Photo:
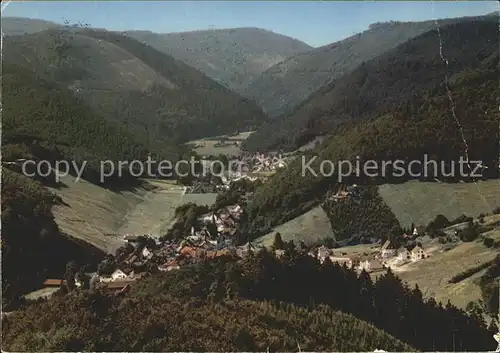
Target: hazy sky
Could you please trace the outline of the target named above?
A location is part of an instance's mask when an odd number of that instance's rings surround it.
[[[234,1],[158,1],[154,2],[138,1],[111,2],[99,1],[32,2],[24,1],[12,1],[2,12],[2,16],[10,16],[36,18],[62,23],[66,20],[72,22],[85,22],[95,27],[121,31],[135,29],[149,30],[163,33],[215,28],[257,27],[294,37],[313,46],[325,45],[364,30],[372,23],[391,20],[414,21],[451,17],[470,16],[486,14],[500,9],[498,1],[479,1],[457,2],[440,1],[432,2],[380,2],[376,1],[342,2]],[[6,5],[2,2],[2,8]]]

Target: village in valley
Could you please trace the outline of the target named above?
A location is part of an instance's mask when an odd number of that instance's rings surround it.
[[[230,157],[226,163],[238,167],[218,176],[211,174],[210,158],[204,165],[209,171],[207,175],[191,181],[190,185],[184,187],[184,193],[196,195],[212,193],[226,200],[209,206],[180,205],[175,213],[178,219],[183,207],[192,207],[197,217],[193,220],[192,215],[179,221],[180,227],[175,228],[175,222],[167,234],[119,234],[123,244],[114,254],[108,254],[96,271],[80,272],[74,276],[74,288],[91,288],[122,293],[127,291],[138,281],[149,275],[179,270],[186,266],[223,257],[229,257],[237,260],[256,253],[265,246],[259,241],[247,242],[243,245],[239,226],[247,203],[252,199],[253,190],[259,185],[266,182],[267,178],[286,165],[293,156],[253,154]],[[359,273],[365,271],[375,277],[389,269],[397,273],[411,271],[420,263],[449,250],[459,243],[457,232],[468,224],[463,222],[457,229],[447,231],[447,245],[440,243],[438,238],[429,236],[425,226],[412,226],[397,237],[400,241],[396,244],[390,241],[388,234],[383,242],[372,239],[367,243],[361,242],[350,244],[337,242],[332,238],[331,242],[295,243],[282,241],[280,232],[275,232],[275,240],[272,246],[266,245],[278,258],[284,255],[287,247],[292,243],[295,248],[315,258],[322,264],[326,261],[353,269]],[[354,184],[344,186],[337,190],[328,192],[324,201],[337,203],[349,200],[360,203],[364,196],[364,188]],[[40,296],[48,297],[71,279],[46,279]],[[190,228],[185,227],[185,222],[190,222]]]
[[[222,256],[227,256],[237,259],[241,259],[260,250],[264,246],[249,242],[237,247],[235,238],[244,209],[244,205],[236,203],[199,215],[188,233],[174,239],[167,239],[159,235],[146,234],[142,235],[132,234],[122,234],[124,245],[116,251],[115,255],[108,255],[100,265],[97,272],[75,275],[75,288],[82,287],[86,278],[89,283],[87,287],[115,291],[119,293],[127,291],[132,285],[145,276],[154,273],[174,271],[195,263],[215,259]],[[360,271],[375,273],[391,268],[396,271],[406,265],[423,260],[430,256],[430,252],[423,249],[419,240],[419,233],[416,227],[411,235],[402,235],[403,239],[413,243],[412,247],[401,247],[396,250],[388,239],[383,244],[375,245],[368,251],[346,253],[344,249],[355,249],[356,246],[344,248],[329,248],[324,245],[312,245],[307,247],[308,254],[316,258],[322,263],[326,260]],[[243,167],[236,171],[230,171],[218,179],[213,177],[196,179],[190,187],[185,188],[187,193],[202,193],[215,189],[219,194],[227,192],[243,182],[252,183],[264,183],[268,176],[286,165],[286,158],[257,154],[256,155],[236,157]],[[350,198],[362,198],[362,189],[355,184],[340,191],[333,195],[326,196],[338,202]],[[44,285],[55,289],[67,282],[67,279],[47,279]],[[286,252],[282,246],[274,246],[273,250],[278,258]],[[243,192],[243,199],[251,198],[251,193]]]
[[[86,279],[90,288],[116,291],[118,293],[125,292],[135,283],[148,274],[171,271],[200,261],[215,259],[222,256],[228,256],[243,258],[248,254],[257,251],[261,247],[248,243],[242,246],[235,246],[235,237],[240,219],[243,213],[243,206],[236,203],[222,207],[199,216],[189,233],[176,240],[164,240],[160,235],[146,234],[125,234],[121,236],[124,243],[116,252],[114,256],[110,254],[101,263],[97,272],[77,273],[74,277],[75,288],[83,288]],[[228,191],[241,183],[262,183],[277,170],[286,166],[286,159],[274,153],[267,155],[257,153],[252,155],[244,155],[230,158],[226,163],[233,166],[233,170],[229,170],[222,175],[218,176],[211,175],[213,170],[209,159],[205,161],[204,166],[206,173],[192,182],[190,186],[185,187],[185,193],[192,194],[199,194],[216,192],[220,194]],[[67,279],[47,279],[40,294],[30,294],[34,299],[40,296],[48,297],[63,284],[67,284]],[[243,192],[243,199],[251,194]]]

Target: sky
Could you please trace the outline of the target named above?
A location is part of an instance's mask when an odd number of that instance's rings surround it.
[[[333,2],[319,1],[300,2],[278,1],[110,1],[74,1],[56,2],[34,1],[32,2],[15,0],[6,5],[2,2],[2,16],[36,18],[61,23],[65,21],[87,23],[93,27],[119,31],[130,30],[148,30],[160,33],[243,27],[258,27],[298,39],[312,46],[316,47],[337,41],[367,29],[370,24],[392,20],[407,21],[416,21],[455,17],[481,15],[500,10],[499,1],[469,1],[465,2],[445,1],[422,1],[410,2],[388,1]]]

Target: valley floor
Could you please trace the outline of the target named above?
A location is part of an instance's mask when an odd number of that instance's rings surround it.
[[[239,155],[241,152],[240,143],[250,136],[254,132],[252,131],[248,132],[244,132],[234,136],[219,136],[209,137],[202,139],[190,141],[189,144],[193,147],[194,151],[200,155],[211,155],[216,156],[221,154],[225,155],[229,157]]]

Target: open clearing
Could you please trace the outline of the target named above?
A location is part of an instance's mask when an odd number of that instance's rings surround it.
[[[449,284],[448,281],[454,276],[470,268],[475,267],[486,262],[493,260],[498,253],[498,249],[490,249],[483,245],[482,240],[468,243],[462,243],[450,250],[442,253],[435,253],[432,257],[413,263],[402,266],[400,269],[394,269],[394,272],[402,279],[412,286],[418,284],[424,296],[431,296],[435,297],[436,301],[445,303],[448,299],[458,307],[465,308],[468,302],[480,299],[480,289],[475,282],[485,271],[485,269],[464,280],[454,284]]]
[[[67,205],[59,205],[52,208],[57,223],[62,231],[77,238],[82,239],[107,252],[112,253],[123,244],[122,236],[127,233],[140,234],[160,234],[167,230],[173,219],[175,208],[183,203],[192,202],[211,205],[215,200],[214,194],[184,194],[184,187],[162,181],[154,180],[147,181],[157,188],[151,192],[141,189],[132,192],[113,192],[82,180],[75,182],[75,177],[68,176],[61,179],[67,187],[51,190],[62,198]]]
[[[24,295],[24,298],[28,300],[36,300],[42,298],[48,298],[58,290],[59,290],[59,287],[49,287],[47,288],[43,288]]]
[[[240,154],[241,150],[239,144],[247,138],[253,131],[249,132],[244,132],[237,135],[231,136],[226,135],[222,136],[208,137],[203,139],[191,141],[188,144],[192,145],[195,152],[200,155],[215,155],[223,154],[227,156],[235,156]]]
[[[408,226],[412,223],[419,225],[426,225],[440,213],[451,220],[456,218],[463,214],[476,217],[481,213],[491,213],[493,209],[500,206],[500,180],[488,180],[475,183],[455,183],[451,184],[445,183],[412,181],[401,184],[387,184],[379,186],[379,193],[394,213],[403,226]]]
[[[264,246],[271,246],[274,240],[275,233],[277,232],[281,233],[282,238],[285,242],[291,240],[297,243],[301,240],[305,242],[306,244],[315,242],[325,238],[326,237],[333,237],[330,221],[321,207],[317,207],[292,220],[274,228],[273,231],[264,236],[260,237],[255,240],[255,244],[260,244]]]

